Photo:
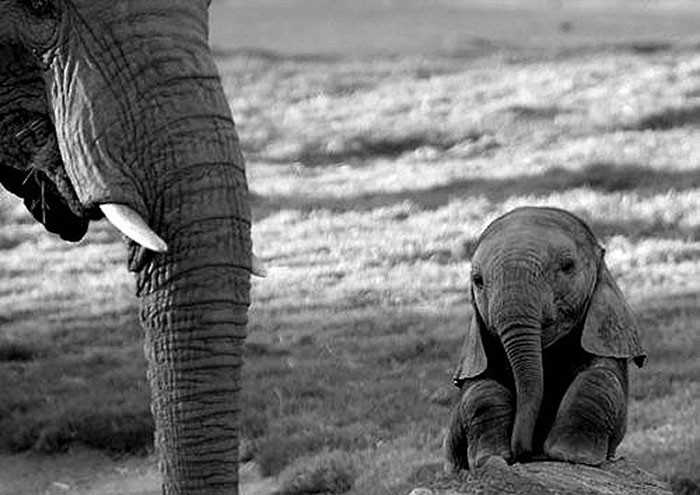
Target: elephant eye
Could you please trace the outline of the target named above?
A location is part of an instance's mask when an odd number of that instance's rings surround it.
[[[40,17],[48,17],[54,14],[55,10],[54,0],[21,0],[21,2],[30,13],[35,16]]]
[[[560,265],[562,272],[569,274],[573,272],[575,268],[576,264],[574,259],[570,257],[566,257],[561,260]]]
[[[483,276],[479,273],[476,273],[472,274],[472,282],[474,286],[478,289],[479,289],[483,288],[484,282]]]

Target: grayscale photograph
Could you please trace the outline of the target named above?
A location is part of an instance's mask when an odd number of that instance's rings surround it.
[[[0,0],[0,495],[700,495],[700,0]]]

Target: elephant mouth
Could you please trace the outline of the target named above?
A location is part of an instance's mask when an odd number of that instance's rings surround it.
[[[17,111],[8,115],[0,121],[1,134],[0,141],[0,149],[8,150],[0,159],[0,182],[10,192],[24,199],[25,206],[35,218],[45,226],[48,231],[59,234],[64,240],[77,241],[83,237],[87,230],[89,215],[81,205],[65,171],[56,140],[53,125],[45,115],[23,111]]]
[[[561,330],[561,326],[556,323],[558,322],[552,322],[542,327],[541,334],[542,349],[549,347],[560,339],[566,332]]]

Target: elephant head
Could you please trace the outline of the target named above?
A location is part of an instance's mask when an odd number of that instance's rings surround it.
[[[251,266],[250,216],[244,163],[231,114],[208,43],[208,0],[0,0],[0,180],[7,189],[23,197],[31,213],[49,229],[74,242],[83,236],[90,220],[106,216],[132,240],[128,266],[136,272],[141,321],[145,330],[148,371],[156,429],[155,442],[164,479],[163,494],[237,494],[237,398],[242,349],[247,319]]]
[[[511,451],[516,459],[526,457],[532,452],[533,433],[543,397],[543,354],[556,343],[568,335],[580,336],[580,345],[584,351],[593,355],[620,358],[634,358],[640,366],[645,356],[639,340],[637,327],[632,313],[604,262],[604,251],[584,222],[568,212],[552,208],[523,207],[512,211],[491,223],[480,237],[472,261],[471,284],[473,315],[454,380],[456,384],[481,376],[492,366],[489,348],[493,343],[504,351],[504,363],[510,366],[515,388],[516,408],[511,440]]]

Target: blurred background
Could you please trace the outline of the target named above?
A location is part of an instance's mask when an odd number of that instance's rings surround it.
[[[212,8],[212,42],[223,49],[233,50],[245,48],[262,49],[299,54],[383,55],[447,54],[458,55],[488,47],[507,47],[557,49],[572,46],[610,44],[633,40],[649,40],[669,42],[697,40],[700,17],[700,4],[691,0],[395,0],[359,0],[350,2],[337,0],[214,0]]]
[[[211,38],[248,162],[256,251],[270,268],[270,277],[254,281],[242,407],[242,493],[300,493],[403,494],[440,471],[442,437],[456,393],[449,381],[470,312],[468,281],[471,251],[480,232],[492,219],[519,205],[550,205],[567,209],[586,219],[607,249],[607,262],[639,318],[650,357],[644,370],[631,369],[628,433],[618,452],[671,483],[676,494],[700,494],[700,162],[700,2],[689,0],[511,0],[213,0]],[[35,224],[18,200],[3,191],[0,195],[0,477],[0,494],[69,493],[102,495],[157,493],[157,473],[151,457],[152,424],[133,282],[126,270],[123,240],[106,224],[97,222],[79,245],[64,244]]]

